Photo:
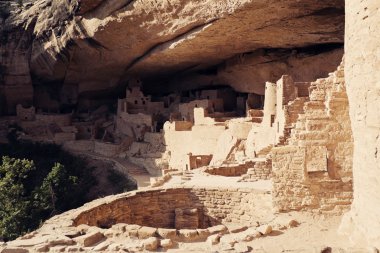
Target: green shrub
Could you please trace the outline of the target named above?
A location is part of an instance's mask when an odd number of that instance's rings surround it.
[[[25,187],[26,184],[30,176],[31,171],[35,170],[34,164],[32,161],[3,157],[0,167],[0,236],[5,239],[11,239],[16,237],[22,233],[28,230],[32,218],[29,211],[33,209],[33,204],[32,197]]]
[[[47,144],[20,143],[16,142],[8,145],[6,144],[0,144],[0,156],[3,157],[0,166],[0,237],[6,240],[11,240],[31,230],[35,229],[45,220],[53,215],[79,206],[83,204],[88,200],[86,196],[92,186],[97,183],[95,177],[91,174],[91,170],[83,159],[74,156],[62,150],[59,146]]]

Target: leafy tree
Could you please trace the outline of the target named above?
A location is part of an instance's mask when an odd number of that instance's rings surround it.
[[[59,163],[55,163],[52,169],[43,181],[41,186],[34,192],[34,200],[37,201],[36,204],[41,210],[51,211],[52,215],[57,213],[57,211],[64,209],[63,202],[57,203],[57,200],[60,200],[68,198],[68,194],[72,188],[77,184],[78,178],[74,176],[69,176],[64,166]]]
[[[81,189],[78,183],[80,181],[77,176],[70,175],[62,163],[55,163],[49,170],[48,174],[42,178],[39,174],[33,161],[24,159],[11,158],[7,156],[3,156],[0,166],[0,238],[7,240],[11,240],[31,230],[36,228],[46,219],[56,214],[77,206],[78,202],[73,199],[82,199],[75,194],[84,195],[88,188]],[[83,202],[78,203],[83,204]]]
[[[15,238],[23,232],[27,231],[30,217],[30,211],[32,204],[24,185],[28,178],[31,171],[35,170],[34,162],[23,159],[16,159],[7,157],[3,157],[0,167],[0,237],[5,238],[3,239]]]

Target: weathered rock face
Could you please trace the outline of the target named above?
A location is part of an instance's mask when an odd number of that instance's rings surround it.
[[[379,133],[380,125],[380,116],[379,112],[380,106],[380,55],[379,46],[380,36],[379,17],[380,2],[375,0],[365,0],[360,2],[352,1],[346,1],[346,56],[345,55],[346,66],[347,88],[350,105],[350,114],[354,139],[354,159],[353,163],[354,181],[354,201],[351,213],[351,217],[346,217],[344,227],[349,230],[349,220],[353,221],[353,227],[357,233],[348,232],[355,237],[358,234],[364,235],[371,245],[380,247],[380,219],[378,213],[380,206],[380,163],[378,151],[380,147]]]
[[[153,85],[157,85],[157,79],[178,73],[197,71],[222,63],[227,59],[263,48],[301,48],[316,45],[343,43],[344,7],[344,0],[325,1],[307,0],[296,2],[290,0],[280,1],[270,0],[263,1],[247,0],[201,0],[139,1],[121,0],[94,1],[90,0],[80,1],[38,0],[20,7],[13,3],[10,14],[1,16],[5,32],[12,36],[3,42],[5,51],[14,53],[1,57],[1,64],[6,69],[3,74],[6,87],[18,85],[17,91],[22,91],[25,86],[30,85],[32,75],[34,85],[50,83],[77,87],[79,92],[109,89],[123,83],[132,75],[141,75]],[[333,59],[329,55],[325,62],[330,62],[335,67],[326,71],[330,63],[320,68],[321,77],[335,69],[339,56]],[[241,85],[236,85],[237,90],[248,92],[254,91],[255,80],[251,80]],[[231,83],[233,87],[239,81],[231,82],[237,74],[235,69],[231,75],[224,71],[221,81]],[[283,62],[279,56],[277,69],[288,72],[294,64],[289,64],[286,58]],[[12,105],[17,102],[7,103]],[[22,44],[25,48],[18,46]]]
[[[164,89],[170,91],[193,89],[202,86],[206,87],[214,85],[227,84],[233,87],[236,91],[254,93],[264,95],[265,85],[266,81],[275,82],[284,74],[291,75],[296,80],[302,82],[310,82],[325,76],[339,65],[343,55],[343,49],[340,44],[324,46],[298,49],[260,49],[254,52],[246,54],[240,54],[229,59],[208,71],[201,71],[193,72],[177,75],[172,78],[165,84]],[[162,91],[163,87],[159,85],[153,85],[149,88],[154,92]]]

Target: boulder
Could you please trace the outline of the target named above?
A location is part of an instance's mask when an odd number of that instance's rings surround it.
[[[160,242],[158,238],[154,237],[150,237],[146,239],[142,242],[142,244],[144,249],[149,251],[153,251],[157,250],[158,246],[159,246],[159,242]]]
[[[259,232],[263,235],[267,235],[271,233],[272,231],[272,226],[268,225],[263,225],[257,228],[258,233]]]

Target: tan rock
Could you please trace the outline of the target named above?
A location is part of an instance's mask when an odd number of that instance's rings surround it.
[[[229,232],[232,233],[238,233],[244,231],[248,229],[248,227],[243,225],[228,225],[227,227]]]
[[[179,240],[186,242],[190,242],[194,241],[199,240],[199,238],[197,230],[193,229],[181,229],[179,230],[178,231],[178,236]]]
[[[158,246],[159,246],[160,240],[158,238],[154,237],[150,237],[148,238],[144,240],[143,240],[142,244],[144,249],[149,251],[153,251],[157,250]]]
[[[235,244],[234,247],[234,252],[241,253],[251,252],[250,246],[249,248],[248,246],[244,244],[238,243],[239,244]]]
[[[125,227],[126,233],[126,234],[132,237],[138,237],[138,230],[142,227],[138,225],[128,225]]]
[[[37,252],[48,252],[50,248],[49,245],[45,244],[46,245],[40,245],[34,248],[36,249],[33,249]]]
[[[81,224],[76,227],[78,231],[79,231],[84,234],[85,233],[89,230],[90,226],[86,224]]]
[[[259,227],[258,226],[257,231],[263,235],[267,235],[271,233],[272,231],[272,226],[268,225],[263,225]]]
[[[226,234],[228,235],[223,235],[220,239],[220,243],[224,245],[228,245],[229,247],[233,247],[238,241],[238,237],[236,237],[235,233],[234,235],[230,234]]]
[[[292,228],[293,227],[297,227],[300,223],[297,221],[293,219],[291,219],[290,221],[289,219],[288,226]]]
[[[144,226],[138,229],[138,238],[140,239],[144,239],[152,237],[155,237],[157,234],[157,228],[147,227]]]
[[[198,235],[201,240],[205,240],[209,235],[210,237],[210,231],[207,229],[197,229]]]
[[[29,253],[29,250],[20,248],[18,248],[7,247],[0,252],[2,253]]]
[[[43,237],[41,236],[42,237],[37,237],[33,238],[29,237],[27,237],[32,239],[25,239],[12,241],[8,243],[8,246],[13,247],[29,247],[45,243],[48,239],[47,237]]]
[[[119,223],[114,225],[110,228],[113,230],[124,233],[125,231],[126,233],[126,229],[128,225],[129,224]]]
[[[103,241],[105,242],[102,242],[95,246],[92,250],[95,251],[103,251],[107,249],[111,243],[112,242],[107,241]]]
[[[221,233],[223,234],[227,232],[228,230],[226,226],[222,225],[219,225],[215,226],[207,228],[210,233],[210,234],[214,234]]]
[[[159,236],[161,236],[163,238],[168,239],[172,239],[172,240],[176,238],[177,236],[177,231],[176,229],[172,229],[158,228],[157,232]]]
[[[109,245],[107,249],[108,251],[113,252],[119,251],[122,247],[120,244],[116,243],[113,243]]]
[[[262,236],[262,234],[254,228],[248,228],[247,230],[243,232],[236,235],[238,240],[239,241],[248,242],[253,240]]]
[[[105,235],[99,232],[91,232],[93,233],[86,234],[82,236],[73,239],[85,247],[93,246],[94,245],[100,242],[105,239]]]
[[[209,236],[206,242],[209,246],[212,246],[218,244],[220,241],[221,236],[219,234],[215,234],[210,236]]]
[[[52,238],[49,238],[48,240],[49,246],[68,245],[71,245],[75,244],[75,241],[65,236],[56,236]]]
[[[66,251],[69,252],[77,252],[82,251],[84,250],[80,247],[72,246],[70,246],[66,248]]]
[[[164,239],[162,240],[161,240],[160,244],[162,248],[166,249],[173,248],[174,246],[174,242],[170,239]]]

